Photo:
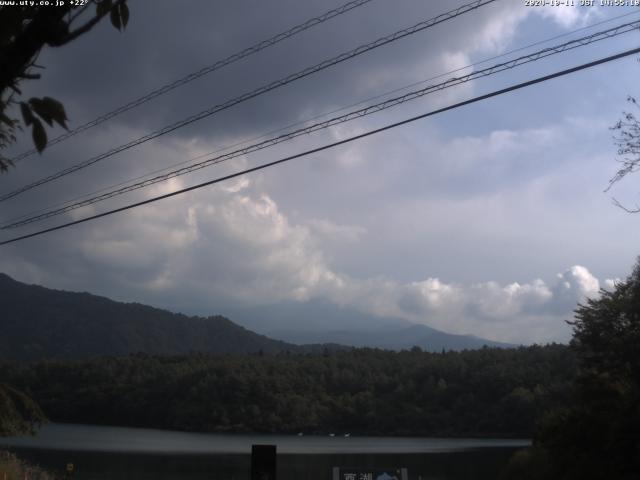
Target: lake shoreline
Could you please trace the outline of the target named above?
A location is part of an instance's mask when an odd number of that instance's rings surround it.
[[[339,435],[308,435],[205,433],[183,432],[166,430],[72,424],[51,423],[43,426],[36,436],[10,437],[0,439],[0,448],[12,449],[19,448],[70,451],[174,454],[178,455],[193,454],[245,454],[249,452],[252,444],[263,443],[277,444],[279,453],[286,454],[414,454],[464,451],[491,448],[523,448],[532,444],[530,439],[459,438]]]

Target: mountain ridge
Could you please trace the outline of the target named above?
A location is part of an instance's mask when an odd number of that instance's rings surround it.
[[[515,348],[517,345],[489,340],[472,335],[454,334],[446,333],[425,325],[415,324],[405,327],[401,326],[396,328],[387,327],[370,330],[360,330],[354,329],[332,330],[325,332],[268,330],[264,333],[270,337],[294,343],[332,343],[349,346],[379,348],[394,350],[406,350],[417,346],[426,351],[437,352],[444,350],[453,350],[476,349],[484,347]]]
[[[495,341],[467,334],[453,334],[441,331],[422,323],[415,323],[396,317],[381,317],[364,313],[353,308],[333,305],[329,301],[315,299],[304,303],[284,302],[257,308],[248,308],[231,310],[234,321],[252,330],[267,336],[294,343],[334,343],[359,347],[381,348],[395,350],[409,349],[416,346],[429,351],[476,349],[485,346],[507,348],[517,347],[517,345]]]
[[[120,356],[139,352],[165,354],[179,354],[197,351],[216,353],[274,353],[287,350],[298,350],[298,346],[272,339],[249,330],[220,315],[206,317],[190,316],[137,303],[125,303],[85,292],[71,292],[21,283],[4,274],[0,274],[0,292],[4,321],[0,322],[0,358],[13,360],[76,359],[103,356]]]
[[[427,326],[394,319],[372,319],[373,328],[363,329],[367,318],[361,313],[353,313],[358,329],[330,330],[331,321],[323,323],[325,330],[317,328],[313,331],[269,330],[268,319],[280,311],[285,322],[277,325],[289,325],[304,312],[300,306],[289,312],[273,307],[251,310],[249,316],[254,317],[254,323],[235,322],[222,315],[204,316],[191,316],[135,302],[121,302],[86,292],[72,292],[22,283],[0,272],[0,296],[2,300],[0,328],[0,359],[21,361],[83,359],[101,356],[121,356],[134,353],[163,354],[183,354],[193,352],[241,354],[291,352],[303,353],[320,352],[326,348],[341,349],[352,347],[366,347],[396,350],[409,349],[415,346],[431,351],[474,349],[485,346],[510,347],[514,346],[467,335],[457,335],[445,333]],[[317,311],[308,315],[331,317],[334,311],[326,304]],[[337,315],[337,321],[343,323],[353,314],[348,310],[341,309]],[[264,326],[256,331],[258,317]],[[261,312],[267,312],[267,317],[263,320]]]

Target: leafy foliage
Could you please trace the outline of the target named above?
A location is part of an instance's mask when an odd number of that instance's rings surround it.
[[[17,101],[16,97],[22,95],[20,85],[22,81],[40,79],[41,75],[33,70],[41,67],[34,62],[43,46],[60,47],[87,33],[105,16],[109,14],[112,25],[120,31],[128,25],[129,11],[125,0],[104,0],[95,4],[95,13],[88,18],[85,14],[93,2],[88,2],[83,7],[75,6],[73,2],[65,2],[58,6],[29,5],[29,1],[19,5],[0,6],[0,63],[3,67],[0,71],[0,152],[16,141],[16,132],[21,129],[20,121],[9,116],[8,112],[14,105],[19,104],[24,125],[31,128],[32,137],[37,150],[41,153],[47,145],[47,133],[42,121],[52,128],[54,122],[66,129],[67,116],[62,103],[50,97],[31,98],[27,101]],[[0,172],[6,171],[11,164],[11,160],[0,154]],[[80,18],[85,20],[82,24],[78,24]]]
[[[0,152],[16,141],[16,130],[19,129],[19,123],[17,119],[9,117],[6,112],[6,102],[2,101],[0,96]],[[13,163],[10,159],[4,157],[0,153],[0,173],[6,172]]]
[[[630,388],[639,386],[637,374],[640,373],[640,357],[638,349],[640,345],[640,260],[636,265],[631,275],[626,281],[618,283],[614,291],[601,290],[601,297],[596,300],[588,300],[587,305],[581,305],[576,311],[576,320],[572,322],[574,333],[572,344],[580,358],[581,366],[585,375],[607,376],[614,382]]]
[[[632,111],[624,111],[621,119],[611,128],[616,134],[614,141],[618,148],[618,154],[621,167],[611,179],[607,191],[611,189],[615,183],[619,182],[630,174],[636,172],[640,167],[640,121]],[[631,213],[640,213],[640,206],[630,208],[623,205],[614,199],[615,204]],[[639,108],[637,101],[634,97],[629,96],[627,99],[634,109]]]
[[[575,351],[578,363],[578,374],[573,384],[570,402],[547,413],[541,422],[536,438],[536,449],[548,459],[554,478],[570,480],[613,479],[640,479],[640,261],[628,279],[617,284],[613,292],[601,291],[600,299],[590,300],[577,308],[573,326],[574,332],[571,348]]]
[[[365,349],[309,354],[283,352],[278,354],[230,355],[193,354],[184,356],[160,356],[140,354],[122,358],[105,358],[82,362],[44,362],[28,365],[0,365],[0,377],[28,392],[54,421],[121,425],[197,431],[328,432],[438,436],[491,436],[530,437],[536,416],[566,399],[574,370],[574,357],[565,345],[512,349],[485,349],[461,352],[431,353],[417,349],[399,352]]]
[[[31,361],[45,358],[76,359],[104,355],[125,355],[138,352],[179,354],[194,351],[229,353],[277,352],[286,350],[297,351],[299,347],[254,333],[221,316],[201,317],[191,317],[139,304],[128,304],[89,294],[58,291],[36,286],[28,286],[0,273],[0,296],[2,300],[2,321],[0,325],[0,359],[26,360]]]
[[[0,384],[0,436],[6,436],[33,433],[46,418],[38,405],[33,400],[23,393],[8,385]]]
[[[118,3],[115,7],[111,8],[110,13],[110,17],[112,25],[117,29],[121,30],[125,28],[128,22],[129,18],[129,11],[126,3]]]

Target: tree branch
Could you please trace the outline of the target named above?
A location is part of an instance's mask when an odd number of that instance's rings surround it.
[[[636,209],[631,209],[623,205],[614,197],[612,197],[612,200],[613,204],[628,213],[640,213],[640,206],[636,205]]]
[[[65,44],[71,41],[89,31],[105,16],[111,12],[115,8],[119,5],[125,2],[127,0],[119,0],[114,3],[110,9],[100,14],[98,14],[82,26],[72,31],[65,37],[64,42],[59,45]]]
[[[23,32],[14,39],[13,43],[0,52],[0,64],[4,65],[0,72],[0,95],[7,88],[16,88],[11,84],[25,71],[32,60],[44,45],[55,39],[60,32],[61,23],[66,25],[63,18],[71,7],[62,6],[54,8],[43,8],[36,14],[31,22],[24,28]]]

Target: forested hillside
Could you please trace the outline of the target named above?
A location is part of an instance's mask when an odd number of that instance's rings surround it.
[[[226,353],[274,352],[297,349],[294,345],[268,338],[250,331],[221,316],[204,317],[191,317],[135,303],[123,303],[87,293],[64,292],[18,282],[0,273],[0,297],[2,301],[2,320],[0,324],[0,359],[20,360],[59,359],[80,359],[108,355],[125,355],[138,352],[172,354],[186,353],[194,351]]]
[[[323,355],[291,354],[239,356],[194,354],[186,356],[162,356],[136,355],[123,358],[106,358],[83,362],[46,362],[29,365],[3,364],[0,368],[0,378],[33,396],[53,421],[135,426],[197,431],[231,431],[335,433],[343,432],[394,435],[453,436],[496,436],[531,437],[535,419],[544,411],[566,400],[570,383],[575,371],[573,354],[563,345],[512,349],[484,349],[464,352],[430,353],[418,350],[395,352],[368,349],[328,352]]]

